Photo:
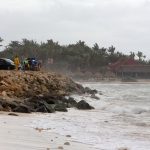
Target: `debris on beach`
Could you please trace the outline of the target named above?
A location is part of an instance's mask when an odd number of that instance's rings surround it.
[[[64,145],[68,145],[69,147],[70,143],[69,142],[65,142]]]
[[[7,115],[14,116],[19,116],[19,115],[14,113],[10,113]]]

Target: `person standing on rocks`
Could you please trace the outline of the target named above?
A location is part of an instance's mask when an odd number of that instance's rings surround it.
[[[20,61],[18,56],[16,55],[14,59],[14,65],[15,63],[16,70],[19,70]]]
[[[29,70],[29,66],[30,68],[29,63],[29,62],[27,58],[25,58],[23,62],[23,70],[26,71],[24,70]]]

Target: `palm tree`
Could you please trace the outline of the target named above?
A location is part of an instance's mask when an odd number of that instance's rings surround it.
[[[20,45],[19,41],[10,41],[12,42],[8,45],[9,47],[10,48],[15,49],[19,47]]]
[[[3,40],[0,36],[0,43],[4,41]],[[2,46],[1,43],[0,46]]]
[[[95,43],[92,48],[96,54],[97,52],[98,54],[99,49],[99,45],[96,43]]]
[[[137,54],[136,54],[139,59],[140,62],[142,59],[142,58],[146,57],[142,55],[144,54],[140,51],[139,50]]]
[[[113,55],[115,51],[116,48],[112,45],[112,46],[108,48],[108,52],[111,54],[109,55]]]
[[[134,59],[135,57],[135,53],[131,51],[129,57],[130,55],[130,58]]]
[[[93,50],[94,49],[98,50],[99,48],[99,46],[96,42],[93,46]]]

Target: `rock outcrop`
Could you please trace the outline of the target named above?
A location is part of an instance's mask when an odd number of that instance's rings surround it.
[[[76,83],[70,79],[62,75],[56,74],[57,73],[37,72],[33,72],[29,71],[25,72],[15,71],[0,71],[0,110],[5,111],[20,112],[24,113],[37,112],[45,112],[52,113],[56,111],[61,111],[66,112],[67,108],[74,107],[79,108],[80,110],[79,104],[72,98],[68,98],[64,97],[69,95],[74,93],[78,94],[82,94],[87,93],[94,94],[98,91],[87,88],[84,88],[79,84]],[[84,107],[91,109],[87,104],[84,104]]]
[[[7,71],[0,71],[0,96],[2,96],[7,97],[5,96],[12,97],[29,97],[35,95],[41,95],[39,94],[45,95],[50,94],[54,96],[56,95],[59,96],[63,96],[73,92],[79,93],[83,93],[85,92],[84,88],[80,85],[74,82],[70,79],[66,77],[55,73],[37,72],[29,72]]]
[[[77,108],[80,109],[85,110],[94,109],[94,107],[90,106],[85,100],[81,100],[81,101],[77,103]]]

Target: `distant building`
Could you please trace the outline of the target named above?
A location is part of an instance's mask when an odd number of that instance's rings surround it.
[[[121,66],[127,66],[138,65],[139,63],[135,60],[130,58],[128,59],[121,59],[114,63],[110,64],[109,65],[110,70],[114,72],[118,72],[119,71]]]
[[[139,78],[150,78],[150,65],[145,65],[139,64],[136,60],[130,59],[123,59],[125,60],[120,60],[114,63],[109,65],[110,70],[116,74],[118,76],[127,77],[127,76]]]
[[[53,58],[48,58],[48,64],[53,64],[54,62]]]

